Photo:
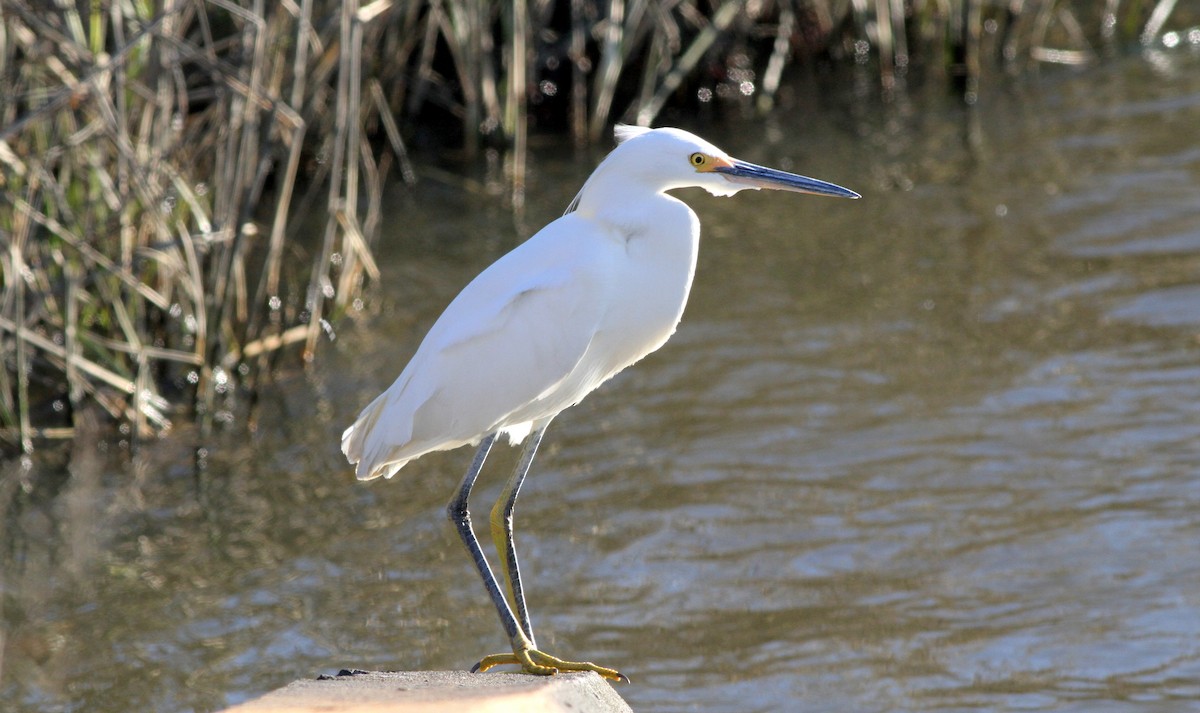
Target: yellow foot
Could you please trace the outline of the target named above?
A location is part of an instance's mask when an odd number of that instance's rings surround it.
[[[483,672],[497,665],[510,664],[520,665],[525,673],[540,675],[553,675],[562,671],[592,671],[607,679],[628,683],[629,679],[618,671],[588,662],[577,662],[565,661],[534,649],[524,649],[517,652],[487,655],[472,668],[472,672]]]

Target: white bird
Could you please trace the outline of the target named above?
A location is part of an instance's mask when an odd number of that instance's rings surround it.
[[[538,651],[527,612],[512,534],[512,513],[517,496],[547,425],[558,415],[618,373],[662,346],[677,328],[688,297],[696,265],[700,228],[696,213],[666,191],[698,186],[719,197],[761,188],[852,198],[860,195],[837,185],[736,160],[708,142],[680,129],[617,126],[617,147],[599,164],[564,214],[479,274],[445,309],[395,382],[364,409],[342,436],[341,448],[361,480],[391,476],[423,454],[473,444],[479,448],[447,512],[474,561],[510,639],[512,652],[485,656],[472,670],[482,671],[499,664],[518,664],[528,673],[548,675],[561,670],[592,670],[609,679],[628,680],[616,671],[587,662],[565,661]],[[491,512],[491,530],[508,588],[502,591],[473,532],[467,502],[490,447],[501,433],[513,444],[526,441],[520,460]]]

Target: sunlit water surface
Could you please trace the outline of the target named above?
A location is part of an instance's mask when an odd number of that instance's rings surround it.
[[[842,183],[865,194],[860,202],[745,192],[730,200],[685,191],[705,227],[692,303],[673,341],[555,422],[518,507],[518,531],[535,625],[544,649],[619,667],[634,680],[619,690],[638,711],[1178,710],[1200,705],[1200,57],[1183,52],[1125,59],[1083,72],[1052,72],[988,88],[974,112],[934,92],[879,106],[842,91],[797,88],[788,109],[767,122],[727,119],[697,128],[736,155]],[[467,449],[423,458],[391,482],[355,483],[336,448],[340,432],[369,398],[390,383],[440,310],[474,274],[564,207],[597,158],[551,144],[537,149],[524,227],[516,227],[499,200],[427,179],[417,191],[394,190],[381,255],[384,277],[361,318],[343,321],[311,374],[288,373],[259,400],[253,436],[237,430],[208,444],[207,468],[197,474],[187,430],[130,458],[117,442],[78,441],[71,465],[7,466],[3,571],[3,709],[17,711],[212,711],[298,679],[343,668],[463,668],[506,645],[497,619],[441,511],[469,458]],[[476,498],[482,516],[513,458],[500,448]]]

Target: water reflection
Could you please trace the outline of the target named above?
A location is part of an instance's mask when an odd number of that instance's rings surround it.
[[[1084,73],[1050,75],[984,93],[975,115],[937,97],[913,96],[893,107],[846,111],[855,97],[797,93],[794,126],[781,118],[745,133],[704,130],[733,154],[839,181],[865,193],[857,203],[752,194],[729,200],[690,195],[706,229],[690,312],[672,343],[556,421],[517,514],[535,624],[547,649],[617,664],[635,679],[622,692],[638,710],[1108,710],[1134,705],[1166,710],[1200,698],[1200,364],[1196,334],[1200,311],[1200,156],[1192,127],[1200,125],[1200,58],[1179,53],[1171,70],[1133,58]],[[394,482],[357,485],[337,452],[337,435],[364,402],[391,380],[430,322],[464,283],[518,239],[509,219],[491,200],[428,182],[416,200],[397,195],[405,229],[384,248],[389,281],[373,315],[343,328],[316,375],[285,374],[259,405],[258,431],[209,445],[208,469],[196,478],[188,433],[143,451],[128,467],[115,444],[106,455],[81,442],[66,477],[49,463],[5,473],[3,699],[17,710],[212,710],[297,678],[340,668],[460,668],[504,644],[493,613],[441,511],[469,453],[431,455]],[[526,220],[537,226],[561,211],[588,170],[565,153],[543,152]],[[496,493],[506,453],[477,497],[481,505]]]

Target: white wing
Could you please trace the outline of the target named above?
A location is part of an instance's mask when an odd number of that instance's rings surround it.
[[[397,381],[367,407],[343,435],[342,448],[361,479],[392,475],[409,460],[431,451],[448,449],[475,442],[495,430],[508,430],[515,439],[525,436],[533,420],[551,417],[567,404],[546,402],[544,413],[536,405],[570,374],[585,355],[608,305],[609,271],[620,243],[597,232],[593,224],[568,215],[555,221],[481,273],[453,301],[440,316]],[[510,420],[519,411],[519,421]]]

